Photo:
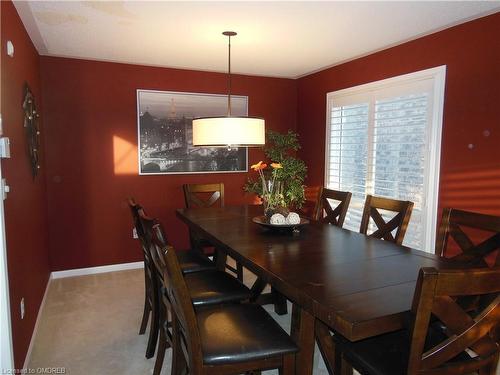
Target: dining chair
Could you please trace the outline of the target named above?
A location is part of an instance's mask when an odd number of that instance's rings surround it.
[[[360,233],[369,235],[369,236],[386,240],[401,245],[403,241],[411,215],[414,202],[397,200],[393,199],[367,195],[365,202],[360,228]],[[386,222],[379,210],[396,213],[393,217]],[[377,228],[370,234],[367,233],[371,220]]]
[[[442,218],[438,233],[436,244],[436,254],[462,262],[479,266],[487,266],[485,259],[495,251],[500,250],[500,217],[450,208],[444,208]],[[470,229],[488,233],[488,238],[483,240],[479,243],[474,243],[471,234],[466,233],[467,228]],[[455,243],[461,252],[452,256],[447,253],[450,247],[450,237]],[[500,256],[497,254],[495,264],[500,267]]]
[[[151,358],[154,354],[156,345],[158,328],[157,325],[157,311],[154,307],[158,305],[156,293],[156,285],[153,284],[154,266],[151,259],[149,247],[150,247],[150,238],[147,238],[144,226],[141,220],[141,216],[147,217],[143,208],[136,202],[134,198],[128,198],[128,204],[132,215],[133,223],[140,245],[143,256],[144,264],[145,288],[145,296],[143,314],[140,327],[139,334],[144,334],[146,330],[150,316],[151,316],[151,323],[146,354],[146,358]],[[179,260],[183,272],[186,273],[198,272],[213,269],[215,269],[215,264],[207,257],[196,251],[187,250],[179,252]]]
[[[193,375],[210,374],[222,375],[227,374],[256,373],[264,369],[279,368],[282,375],[294,374],[295,357],[298,347],[286,333],[261,306],[253,304],[231,304],[211,306],[201,309],[194,309],[187,281],[182,275],[174,250],[170,245],[157,250],[163,256],[165,266],[163,277],[166,291],[165,298],[172,309],[172,344],[173,348],[172,359],[172,374],[178,374],[186,372]]]
[[[317,220],[323,222],[329,223],[338,227],[342,227],[347,213],[352,194],[353,193],[334,190],[324,188],[320,198],[320,202],[318,207]],[[340,202],[335,207],[331,204],[335,202]]]
[[[210,184],[184,184],[183,187],[185,202],[187,208],[204,208],[216,206],[219,207],[224,207],[224,183],[212,183]]]
[[[317,221],[319,216],[319,209],[323,187],[319,185],[317,186],[306,186],[304,189],[304,196],[305,200],[302,206],[298,211],[299,211],[300,216],[307,218],[310,220]]]
[[[220,207],[224,207],[224,183],[212,183],[210,184],[184,184],[183,189],[186,208],[197,208]],[[192,247],[207,255],[213,256],[217,256],[215,248],[210,242],[205,239],[200,238],[190,230],[190,239]],[[238,262],[236,262],[236,268],[226,263],[225,268],[235,274],[240,281],[243,281],[243,266]]]
[[[497,366],[499,355],[500,303],[500,267],[492,269],[485,268],[465,269],[449,269],[421,268],[417,282],[411,310],[411,323],[409,329],[386,334],[356,342],[349,342],[338,335],[334,336],[342,353],[341,374],[351,374],[353,366],[360,374],[380,375],[421,374],[469,374],[477,371],[479,375],[494,375]],[[457,296],[480,296],[483,303],[475,310],[471,312],[463,310],[456,300]],[[436,320],[443,324],[436,325]]]
[[[158,329],[156,325],[156,321],[155,317],[156,313],[154,309],[155,304],[155,290],[153,286],[152,275],[152,263],[146,241],[145,236],[144,229],[140,220],[139,213],[142,209],[142,207],[136,203],[135,198],[128,198],[128,204],[132,215],[133,223],[140,245],[143,256],[145,285],[145,296],[143,313],[140,327],[139,334],[144,334],[146,330],[150,316],[151,316],[151,321],[150,332],[146,352],[146,358],[151,358],[154,354],[157,338],[156,333]]]
[[[187,285],[192,303],[196,308],[203,308],[207,306],[218,304],[238,303],[242,301],[248,301],[251,296],[250,290],[239,281],[225,272],[214,269],[198,272],[184,273],[180,264],[179,259],[179,255],[183,251],[175,251],[176,257]],[[139,212],[141,221],[144,228],[146,236],[150,241],[150,256],[154,265],[154,279],[152,284],[156,289],[157,297],[154,301],[158,303],[154,308],[156,313],[155,316],[158,320],[157,325],[159,328],[159,341],[154,374],[159,374],[161,370],[166,349],[171,346],[171,337],[169,316],[171,316],[171,309],[168,303],[165,303],[163,293],[166,287],[163,278],[163,274],[165,266],[163,256],[157,252],[168,245],[168,241],[162,226],[157,220],[148,217]]]

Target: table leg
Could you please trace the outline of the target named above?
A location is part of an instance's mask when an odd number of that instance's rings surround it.
[[[203,253],[203,250],[201,244],[201,240],[202,238],[194,231],[190,229],[189,228],[189,232],[190,248],[192,249],[201,252],[199,253]]]
[[[256,280],[251,288],[251,293],[252,297],[251,298],[251,302],[256,302],[261,295],[267,284],[267,282],[266,282],[260,278],[256,278],[258,279]]]
[[[220,250],[216,248],[215,251],[215,257],[216,269],[217,269],[221,271],[225,271],[226,267],[227,258],[227,254],[225,252]]]
[[[273,287],[271,287],[271,293],[262,294],[263,291],[268,284],[260,278],[258,278],[253,285],[251,289],[252,296],[251,301],[263,305],[274,304],[274,308],[275,312],[279,315],[283,315],[287,314],[287,300],[285,296],[284,296]]]
[[[315,325],[315,332],[316,340],[324,361],[328,370],[329,374],[340,374],[341,357],[339,352],[336,348],[331,336],[330,329],[323,322],[316,320]]]
[[[299,347],[300,350],[296,357],[296,373],[302,375],[310,375],[313,371],[313,366],[315,343],[315,333],[314,335],[315,320],[312,315],[294,303],[292,310],[292,317],[291,336]]]
[[[274,303],[274,310],[276,314],[281,315],[286,315],[287,313],[287,300],[285,296],[284,296],[279,292],[271,286],[271,290],[272,296]]]

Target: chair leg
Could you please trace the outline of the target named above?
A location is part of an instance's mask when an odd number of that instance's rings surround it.
[[[172,331],[172,358],[171,375],[181,375],[188,372],[187,369],[187,364],[181,347],[179,334],[180,335],[178,324],[176,317],[173,312],[171,317]]]
[[[151,310],[151,306],[149,302],[148,295],[149,297],[149,289],[150,287],[148,277],[146,273],[146,270],[144,270],[145,285],[145,289],[144,296],[145,294],[144,305],[144,309],[141,323],[140,327],[139,334],[140,335],[144,334],[146,330],[149,317]],[[145,266],[146,268],[146,264],[145,262]]]
[[[178,353],[181,349],[178,344],[176,337],[175,328],[173,328],[174,332],[173,331],[172,350],[171,371],[171,375],[174,375],[179,374],[179,353]]]
[[[164,360],[165,353],[167,348],[168,348],[168,342],[163,328],[160,329],[158,347],[153,374],[154,375],[160,375]]]
[[[154,355],[157,342],[158,338],[159,326],[159,318],[158,314],[157,307],[153,307],[151,313],[151,321],[149,337],[146,352],[146,358],[152,358]]]
[[[347,362],[343,356],[342,355],[341,364],[341,375],[353,375],[353,369],[351,365],[348,361]]]
[[[498,358],[500,357],[497,355],[495,360],[494,360],[489,364],[485,367],[479,370],[478,373],[480,375],[495,375],[497,372],[497,365],[500,369]]]
[[[282,366],[279,370],[279,374],[282,375],[291,375],[295,374],[295,355],[291,354],[289,354],[283,356],[283,361]]]
[[[145,294],[144,309],[142,319],[140,327],[139,334],[140,335],[144,334],[146,330],[148,322],[151,309],[150,308],[147,293]]]

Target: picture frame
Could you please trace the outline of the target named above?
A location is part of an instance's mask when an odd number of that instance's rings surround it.
[[[235,148],[213,147],[193,147],[192,142],[192,120],[197,117],[216,116],[224,116],[227,112],[227,95],[200,93],[137,89],[137,118],[139,175],[183,174],[216,173],[236,173],[248,171],[248,149],[244,147]],[[248,116],[248,96],[231,95],[232,115],[237,116]]]

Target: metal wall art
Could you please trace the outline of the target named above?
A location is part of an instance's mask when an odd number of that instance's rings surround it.
[[[36,177],[40,168],[39,159],[40,134],[39,127],[39,114],[36,106],[35,99],[28,84],[25,85],[25,93],[23,105],[24,115],[24,126],[26,129],[26,134],[28,154],[30,159],[33,178]]]

